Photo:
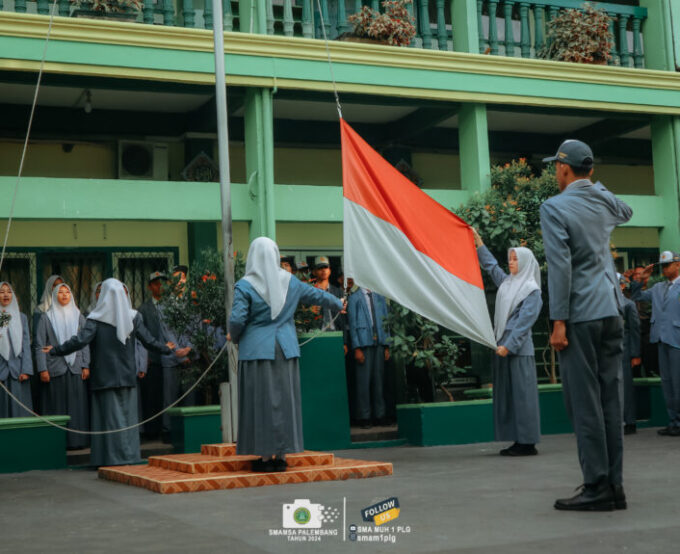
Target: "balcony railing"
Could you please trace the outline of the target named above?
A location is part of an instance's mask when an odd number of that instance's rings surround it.
[[[545,43],[548,23],[564,8],[582,8],[583,0],[477,0],[477,17],[480,53],[527,58],[533,58]],[[612,18],[612,33],[615,39],[611,64],[632,67],[644,67],[642,40],[643,25],[647,17],[647,9],[623,4],[592,2],[597,7],[605,9]],[[267,34],[313,38],[324,38],[316,0],[255,0],[265,8]],[[417,35],[411,46],[417,48],[453,51],[453,31],[450,0],[415,0],[409,8],[416,20]],[[135,21],[147,24],[212,29],[213,19],[211,0],[144,0],[144,8]],[[367,4],[377,10],[380,4],[379,0],[319,0],[326,34],[331,40],[352,28],[347,18]],[[47,0],[0,0],[0,10],[29,13],[48,14],[51,2]],[[224,30],[251,32],[251,28],[241,28],[239,13],[239,2],[223,0]],[[69,0],[58,0],[58,13],[62,16],[76,15]]]

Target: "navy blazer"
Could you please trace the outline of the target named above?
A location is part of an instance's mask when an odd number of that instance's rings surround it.
[[[539,316],[542,305],[541,290],[535,290],[526,297],[513,311],[508,319],[503,335],[498,343],[499,346],[505,346],[512,355],[535,356],[535,351],[532,336],[532,328]],[[498,288],[503,281],[509,277],[500,267],[496,259],[486,246],[482,245],[477,250],[480,265],[491,277]]]
[[[55,345],[59,344],[56,334],[47,314],[43,313],[38,323],[34,344],[34,348],[37,368],[38,372],[48,371],[49,375],[53,377],[61,376],[69,372],[73,374],[82,375],[82,368],[90,368],[90,355],[89,346],[85,346],[82,350],[77,351],[73,366],[69,366],[64,357],[59,357],[49,356],[42,351],[42,347],[49,345]],[[78,332],[84,327],[86,320],[81,313]]]
[[[642,291],[642,283],[631,282],[631,300],[651,302],[652,306],[650,337],[650,343],[662,342],[676,348],[680,348],[680,279],[670,286],[668,281],[656,283],[651,289]]]
[[[21,374],[33,375],[33,366],[31,354],[30,337],[27,317],[21,312],[21,318],[23,334],[22,343],[22,353],[15,353],[10,339],[10,358],[8,362],[0,356],[0,381],[5,381],[10,376],[17,381]]]
[[[364,289],[361,288],[349,296],[347,309],[350,339],[352,348],[361,348],[373,346],[376,344],[388,347],[390,335],[384,324],[384,319],[388,314],[387,304],[384,297],[376,292],[372,292],[373,302],[377,327],[377,342],[373,341],[373,321],[365,299]]]
[[[632,216],[631,208],[606,189],[601,183],[592,184],[587,178],[573,182],[561,193],[545,201],[540,208],[541,225],[548,268],[548,283],[550,314],[551,320],[568,320],[575,323],[619,316],[623,300],[610,251],[610,235],[615,227],[628,221]]]
[[[300,356],[300,350],[294,322],[294,314],[298,304],[316,305],[342,311],[343,302],[331,294],[304,283],[292,276],[290,281],[285,304],[278,316],[272,320],[270,306],[264,301],[247,280],[241,279],[236,283],[231,315],[229,321],[229,331],[232,341],[239,346],[239,360],[274,360],[276,343],[280,346],[286,359],[296,358]]]
[[[623,350],[623,363],[630,367],[630,359],[640,357],[641,346],[640,333],[640,320],[635,302],[629,299],[624,297],[623,314],[624,327]]]

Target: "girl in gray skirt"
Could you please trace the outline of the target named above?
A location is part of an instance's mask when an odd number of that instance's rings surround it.
[[[344,302],[330,294],[303,283],[281,268],[278,246],[270,239],[261,236],[252,242],[248,253],[245,276],[236,283],[232,310],[229,322],[229,339],[239,345],[238,388],[239,408],[237,454],[260,456],[251,466],[254,471],[286,471],[285,454],[303,451],[300,381],[298,360],[300,353],[293,317],[298,304],[318,305],[336,310],[344,310]]]

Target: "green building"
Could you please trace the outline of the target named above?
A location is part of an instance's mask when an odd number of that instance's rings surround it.
[[[596,177],[634,207],[634,218],[613,236],[622,268],[653,259],[659,249],[679,249],[680,76],[675,71],[680,58],[680,3],[673,0],[622,0],[600,5],[615,17],[613,66],[579,65],[533,59],[545,40],[545,24],[563,8],[581,5],[577,0],[417,0],[412,7],[419,34],[410,48],[331,40],[328,47],[345,119],[388,159],[410,169],[426,192],[450,208],[489,186],[489,165],[522,156],[536,164],[566,137],[588,140],[596,153]],[[124,20],[81,17],[69,0],[58,0],[44,66],[44,72],[2,277],[16,283],[23,311],[31,312],[50,273],[63,273],[74,286],[80,306],[87,306],[93,283],[112,274],[130,284],[135,305],[143,298],[146,274],[155,269],[191,261],[202,247],[220,245],[220,196],[216,178],[216,128],[211,4],[206,0],[143,0],[142,11]],[[224,3],[225,39],[235,249],[246,250],[250,238],[264,234],[276,239],[283,251],[301,257],[324,253],[338,258],[342,252],[341,164],[337,115],[323,29],[332,40],[350,28],[346,18],[361,5],[361,0],[243,0]],[[49,1],[0,0],[0,227],[4,232],[49,22]]]

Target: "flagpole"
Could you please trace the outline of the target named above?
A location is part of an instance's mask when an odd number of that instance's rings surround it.
[[[225,325],[226,330],[233,300],[234,270],[232,224],[230,182],[229,147],[224,52],[223,9],[222,0],[212,0],[213,12],[213,27],[214,47],[217,127],[219,172],[221,207],[221,224],[223,243],[225,299],[226,320]],[[229,340],[228,345],[229,381],[229,391],[230,403],[226,403],[226,398],[221,399],[222,410],[230,410],[229,414],[222,413],[221,419],[223,423],[222,435],[225,442],[235,441],[237,437],[237,405],[238,401],[237,388],[237,354],[235,346]]]

